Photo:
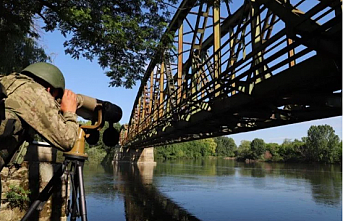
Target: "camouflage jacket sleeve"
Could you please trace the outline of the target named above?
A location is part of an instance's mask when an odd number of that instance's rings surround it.
[[[60,106],[48,92],[40,85],[32,81],[26,81],[9,94],[5,102],[6,108],[12,109],[12,110],[29,125],[46,139],[50,143],[57,148],[63,151],[69,151],[73,146],[76,140],[78,127],[77,120],[77,116],[75,113],[67,112],[62,115],[60,111]]]

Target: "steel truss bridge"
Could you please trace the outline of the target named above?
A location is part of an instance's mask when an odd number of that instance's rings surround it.
[[[242,0],[239,7],[233,8],[234,4],[223,1],[205,1],[185,0],[180,4],[160,44],[170,43],[174,45],[171,49],[159,51],[149,65],[136,97],[129,124],[123,127],[121,133],[121,144],[133,148],[141,148],[237,133],[329,117],[342,115],[342,1],[335,0]]]

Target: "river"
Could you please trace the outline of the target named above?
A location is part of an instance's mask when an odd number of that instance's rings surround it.
[[[259,220],[302,221],[306,220],[317,221],[335,221],[342,220],[342,170],[340,165],[285,164],[279,163],[253,163],[249,164],[237,162],[233,160],[212,159],[190,160],[158,161],[156,166],[150,165],[133,165],[125,163],[105,168],[99,165],[87,164],[84,169],[84,175],[88,215],[88,220],[115,221],[122,221],[187,220],[222,221],[233,220]]]

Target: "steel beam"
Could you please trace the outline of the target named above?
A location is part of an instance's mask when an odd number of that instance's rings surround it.
[[[342,37],[341,12],[341,2],[336,0],[323,0],[305,12],[301,12],[286,0],[249,0],[233,13],[229,12],[227,18],[221,18],[219,5],[222,1],[216,0],[213,5],[203,2],[195,7],[198,12],[190,14],[193,18],[188,19],[188,14],[196,1],[185,1],[181,4],[189,8],[179,9],[167,31],[178,31],[175,40],[177,52],[159,52],[160,56],[165,53],[177,62],[172,70],[168,61],[156,62],[162,58],[155,57],[149,65],[136,99],[128,128],[129,133],[125,142],[133,148],[180,142],[248,131],[326,117],[341,115],[341,94],[334,91],[341,90],[342,70],[341,52],[339,52]],[[319,19],[326,16],[327,12],[322,13],[323,9],[328,7],[336,15],[319,24],[313,18]],[[186,56],[188,61],[183,62]]]

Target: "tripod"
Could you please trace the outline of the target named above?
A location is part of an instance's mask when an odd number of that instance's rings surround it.
[[[98,130],[102,128],[106,119],[111,122],[120,120],[121,116],[121,109],[115,105],[105,101],[101,106],[97,104],[92,106],[90,101],[89,107],[88,107],[92,114],[96,112],[97,121],[92,120],[93,125],[80,125],[78,129],[77,139],[76,140],[74,146],[70,151],[63,154],[65,158],[64,162],[39,195],[37,200],[34,201],[27,212],[21,220],[21,221],[25,221],[37,210],[42,210],[43,207],[52,194],[58,182],[65,173],[67,176],[67,181],[70,176],[71,190],[71,195],[68,201],[66,212],[67,216],[71,215],[69,220],[75,221],[77,217],[81,217],[82,221],[87,221],[86,203],[84,186],[83,175],[83,169],[84,161],[89,158],[85,152],[85,139],[88,138],[88,142],[90,141],[92,136],[95,136],[96,143],[99,138],[99,132],[92,135],[92,131]],[[68,196],[68,188],[66,188],[66,196]],[[103,117],[103,111],[108,114],[104,114],[107,118]],[[94,142],[94,138],[92,138],[92,142]],[[88,106],[85,103],[84,106]]]
[[[83,169],[84,161],[88,158],[83,159],[78,157],[70,156],[65,156],[65,159],[63,163],[59,168],[46,186],[39,195],[37,200],[34,201],[25,215],[21,220],[24,221],[28,220],[31,215],[37,210],[40,211],[48,200],[56,188],[56,185],[60,180],[64,173],[67,175],[67,180],[70,176],[71,200],[69,198],[66,210],[67,217],[69,214],[71,215],[70,220],[74,221],[76,218],[81,216],[82,221],[87,221],[87,216],[85,195],[83,177]],[[66,188],[66,195],[68,195],[68,188]]]
[[[56,185],[60,180],[64,173],[67,175],[67,181],[70,177],[71,189],[71,195],[68,201],[66,212],[67,216],[70,214],[70,220],[75,221],[77,217],[81,217],[82,221],[87,221],[87,216],[85,194],[84,188],[83,173],[83,169],[84,161],[89,157],[84,152],[85,137],[86,135],[82,128],[86,128],[81,126],[78,130],[78,137],[72,150],[63,154],[65,158],[64,162],[54,174],[53,176],[46,186],[39,195],[37,200],[34,201],[27,212],[21,220],[22,221],[26,221],[36,210],[40,211],[41,210],[56,188]],[[68,196],[68,188],[66,188],[66,196]]]

